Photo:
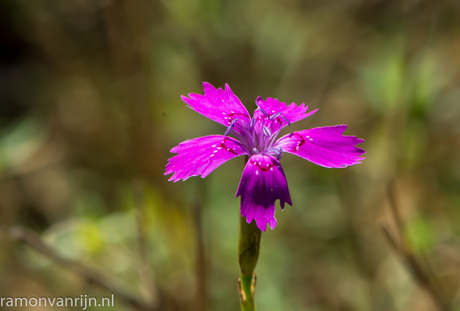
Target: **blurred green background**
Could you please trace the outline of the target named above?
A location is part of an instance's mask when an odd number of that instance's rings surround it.
[[[277,211],[278,226],[264,233],[257,273],[258,279],[256,300],[259,310],[382,310],[460,310],[460,161],[460,2],[453,0],[434,1],[426,0],[321,0],[162,0],[0,0],[0,297],[105,297],[115,293],[116,305],[106,310],[237,310],[239,199],[234,197],[243,167],[243,159],[229,161],[205,179],[196,177],[173,184],[163,175],[170,149],[183,140],[204,135],[223,134],[226,129],[188,109],[179,96],[193,92],[202,94],[202,80],[223,88],[225,82],[252,112],[256,96],[275,97],[287,102],[306,103],[313,109],[320,108],[314,116],[292,125],[288,130],[348,123],[346,134],[363,138],[367,158],[362,164],[345,169],[325,169],[288,154],[281,160],[289,182],[293,205]],[[399,251],[394,250],[381,227],[398,239]]]

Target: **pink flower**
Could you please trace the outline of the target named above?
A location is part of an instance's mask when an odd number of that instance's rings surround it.
[[[245,155],[249,157],[236,193],[236,197],[241,196],[240,212],[249,224],[254,219],[260,230],[265,231],[267,222],[272,230],[276,226],[275,211],[275,201],[279,199],[282,210],[285,203],[292,204],[285,174],[279,161],[283,152],[294,154],[318,165],[330,168],[341,168],[361,163],[365,151],[355,146],[365,140],[351,136],[343,136],[346,125],[314,128],[291,133],[277,139],[279,133],[282,128],[311,115],[318,110],[307,112],[308,106],[293,103],[289,105],[273,98],[263,100],[260,96],[256,100],[257,107],[252,118],[240,101],[226,83],[225,90],[214,88],[211,84],[203,82],[204,95],[192,93],[188,97],[182,96],[183,101],[193,110],[227,127],[225,134],[201,137],[185,141],[170,150],[178,154],[168,160],[165,175],[173,173],[169,180],[176,181],[199,175],[204,178],[220,165],[234,157]],[[231,133],[235,138],[229,136]]]

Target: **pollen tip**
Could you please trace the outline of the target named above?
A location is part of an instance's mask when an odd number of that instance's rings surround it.
[[[290,120],[285,116],[282,114],[279,115],[288,123],[288,126],[292,125],[291,124]]]

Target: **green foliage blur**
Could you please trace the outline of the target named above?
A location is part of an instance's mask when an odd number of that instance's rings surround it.
[[[225,132],[225,128],[188,109],[179,96],[202,91],[202,80],[222,88],[226,82],[251,112],[257,96],[277,98],[285,102],[307,103],[311,109],[320,108],[316,114],[291,126],[288,131],[338,124],[348,124],[345,134],[365,138],[366,159],[362,164],[344,169],[325,169],[288,154],[281,160],[288,179],[293,205],[276,212],[278,226],[262,235],[261,253],[256,271],[258,280],[255,298],[259,311],[291,310],[324,311],[335,310],[419,311],[440,309],[432,295],[385,236],[382,226],[397,237],[398,224],[391,209],[397,208],[403,223],[400,240],[415,257],[451,310],[460,310],[460,4],[455,0],[432,1],[428,0],[321,0],[91,0],[0,0],[0,297],[45,297],[110,296],[116,288],[116,305],[105,310],[226,310],[239,310],[237,249],[239,224],[239,199],[234,197],[243,167],[243,159],[230,160],[205,179],[194,177],[174,184],[163,175],[170,149],[185,139]],[[73,263],[79,263],[105,280],[106,287],[88,279]],[[18,238],[18,229],[36,233],[39,241]],[[33,246],[41,241],[64,262]],[[145,305],[136,305],[128,297]],[[104,310],[100,306],[86,310]]]

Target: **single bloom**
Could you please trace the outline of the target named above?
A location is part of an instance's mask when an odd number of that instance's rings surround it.
[[[249,223],[254,220],[260,230],[265,231],[267,223],[272,230],[276,226],[275,209],[275,201],[279,199],[282,210],[286,202],[292,206],[287,180],[280,161],[283,152],[288,152],[321,166],[331,168],[341,168],[361,163],[365,151],[355,146],[365,140],[352,136],[342,136],[347,125],[340,125],[314,128],[295,132],[277,138],[281,130],[292,123],[304,119],[318,110],[307,112],[308,106],[293,103],[289,105],[274,98],[263,100],[260,96],[256,100],[257,107],[252,118],[245,107],[226,84],[224,89],[217,89],[207,82],[203,83],[204,95],[194,93],[181,97],[188,107],[208,118],[223,125],[227,128],[224,135],[213,135],[187,140],[172,148],[170,152],[178,154],[168,160],[165,175],[172,174],[169,181],[185,180],[190,177],[199,175],[204,178],[220,165],[233,158],[244,155],[248,157],[236,195],[241,197],[240,210],[242,215]]]

